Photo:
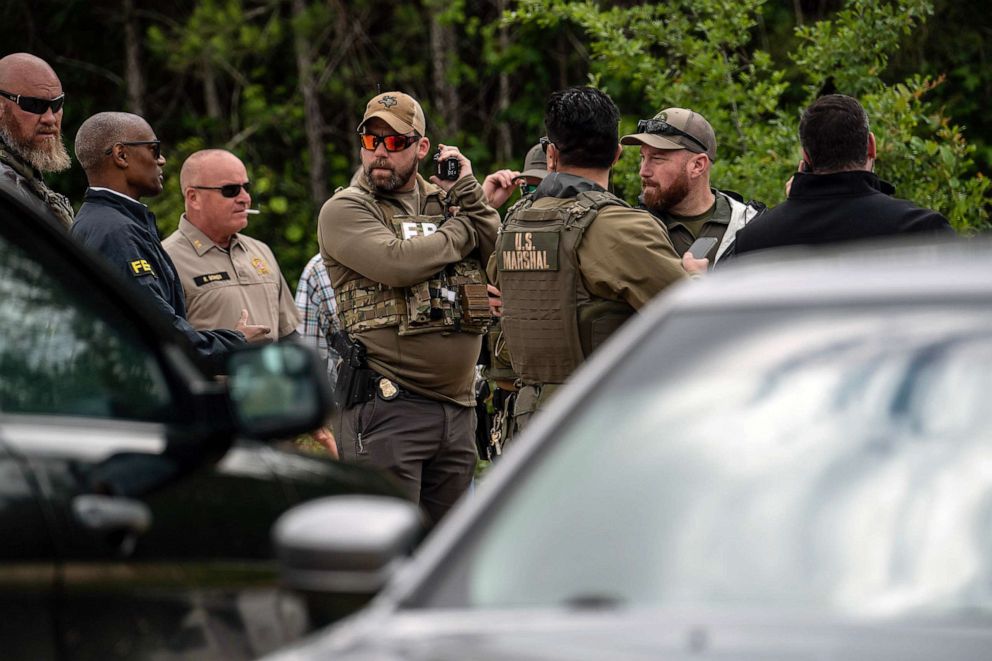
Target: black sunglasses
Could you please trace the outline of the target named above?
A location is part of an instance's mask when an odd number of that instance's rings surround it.
[[[563,148],[558,144],[551,141],[549,137],[543,135],[539,140],[542,150],[546,154],[549,145],[554,145],[559,153],[565,153],[569,150]]]
[[[694,136],[682,130],[675,127],[663,120],[653,119],[643,119],[638,121],[637,128],[637,133],[646,133],[660,135],[673,135],[685,137],[698,145],[705,152],[709,151],[707,146],[700,140]]]
[[[115,143],[105,151],[105,155],[110,155],[113,151],[113,147],[117,145],[128,146],[150,146],[153,152],[154,159],[157,160],[161,157],[161,140],[149,140],[147,141],[127,141]]]
[[[527,183],[526,177],[521,175],[513,179],[515,184],[516,183],[520,190],[522,195],[527,195],[532,193],[536,191],[538,184]]]
[[[204,186],[192,185],[190,188],[212,190],[219,190],[224,198],[233,198],[237,196],[243,187],[244,191],[250,194],[250,182],[245,182],[243,183],[234,183],[217,186]]]
[[[403,151],[420,139],[420,136],[415,134],[411,136],[398,134],[392,134],[380,136],[369,133],[359,133],[363,149],[370,151],[374,151],[381,142],[387,151],[392,152],[398,152]]]
[[[63,94],[53,99],[47,99],[13,94],[0,89],[0,96],[9,99],[26,112],[43,116],[50,107],[53,113],[59,112],[64,105],[65,95]]]

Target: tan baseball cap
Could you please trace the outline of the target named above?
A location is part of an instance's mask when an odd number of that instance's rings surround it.
[[[703,116],[690,110],[681,108],[669,108],[658,113],[650,120],[641,120],[638,124],[639,133],[623,136],[619,142],[624,145],[637,145],[642,144],[661,149],[671,150],[684,149],[696,153],[706,153],[712,162],[716,160],[717,142],[713,128]]]
[[[402,134],[414,132],[424,137],[426,124],[425,116],[419,103],[412,97],[401,92],[392,91],[379,94],[374,97],[368,102],[362,121],[356,129],[361,132],[366,122],[372,118],[381,118],[392,128]]]
[[[526,155],[524,163],[524,169],[519,176],[544,179],[547,174],[546,156],[541,144],[539,143],[530,149]]]

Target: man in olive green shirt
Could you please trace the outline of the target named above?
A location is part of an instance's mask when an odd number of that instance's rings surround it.
[[[664,222],[676,252],[682,257],[698,238],[709,237],[716,240],[708,251],[695,257],[708,259],[710,266],[720,259],[733,241],[738,230],[764,210],[764,205],[754,202],[745,203],[739,194],[710,188],[710,171],[717,157],[717,140],[713,128],[701,114],[683,108],[668,108],[656,114],[653,118],[639,121],[637,133],[623,136],[620,141],[622,145],[638,145],[640,149],[640,175],[642,186],[641,202],[647,210]]]
[[[188,320],[196,328],[234,328],[245,309],[254,323],[271,328],[273,337],[280,339],[295,335],[299,317],[294,298],[270,248],[262,242],[240,233],[247,225],[251,199],[246,168],[240,159],[228,151],[213,149],[195,152],[182,165],[180,180],[186,210],[176,231],[162,242],[176,267],[185,294]]]
[[[502,291],[502,328],[520,388],[513,413],[518,430],[561,384],[615,330],[660,291],[687,276],[664,227],[644,210],[637,210],[607,191],[610,171],[623,150],[618,143],[619,111],[609,96],[591,87],[578,87],[555,92],[547,102],[545,120],[548,135],[544,139],[549,173],[534,192],[509,210],[488,271]]]
[[[341,459],[382,468],[396,477],[412,501],[420,503],[433,522],[439,520],[471,482],[475,465],[475,367],[489,316],[481,264],[491,255],[498,224],[498,214],[486,204],[480,184],[473,178],[471,162],[454,146],[439,144],[439,158],[457,160],[456,179],[431,178],[431,184],[417,173],[418,164],[431,152],[423,110],[415,99],[400,92],[384,92],[370,100],[358,129],[363,171],[356,184],[336,193],[321,209],[318,222],[319,247],[337,299],[339,320],[351,339],[364,344],[367,365],[373,372],[360,399],[342,407],[334,427]],[[467,315],[478,298],[468,298],[481,287],[485,322]]]

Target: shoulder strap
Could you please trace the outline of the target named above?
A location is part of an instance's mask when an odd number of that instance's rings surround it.
[[[570,217],[567,222],[573,226],[587,227],[597,215],[600,210],[609,206],[620,206],[630,208],[629,204],[612,193],[601,191],[584,191],[577,196],[575,201],[570,207]]]

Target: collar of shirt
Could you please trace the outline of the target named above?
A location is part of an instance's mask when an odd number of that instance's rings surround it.
[[[241,245],[238,234],[233,235],[229,244],[225,249],[216,244],[191,222],[188,219],[185,213],[180,216],[179,230],[182,234],[189,242],[199,257],[202,256],[213,248],[226,253],[230,253],[236,247]]]
[[[90,190],[97,191],[102,191],[107,192],[120,197],[135,204],[139,204],[142,206],[147,208],[147,205],[127,195],[111,189],[102,187],[89,186]]]
[[[561,172],[551,172],[543,179],[534,193],[534,201],[546,197],[551,197],[564,199],[576,197],[581,193],[590,191],[607,192],[604,188],[592,181],[579,176]]]

